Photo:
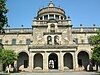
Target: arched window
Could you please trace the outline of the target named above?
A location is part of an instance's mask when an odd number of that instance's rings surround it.
[[[52,24],[50,26],[50,32],[56,33],[55,32],[55,26],[56,25]]]
[[[51,36],[47,36],[47,43],[48,45],[52,45],[52,37]]]
[[[12,39],[12,45],[16,45],[16,39]]]

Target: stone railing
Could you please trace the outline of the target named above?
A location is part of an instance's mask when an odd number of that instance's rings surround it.
[[[72,30],[73,34],[75,32],[95,32],[100,29],[100,27],[73,27]]]
[[[42,45],[41,46],[37,45],[32,46],[34,45],[32,45],[28,47],[31,49],[31,48],[34,49],[49,49],[47,48],[52,49],[63,49],[72,48],[76,48],[78,46],[74,45],[67,46],[63,45],[44,45],[46,46]]]
[[[5,33],[32,33],[32,28],[6,28],[4,29]]]

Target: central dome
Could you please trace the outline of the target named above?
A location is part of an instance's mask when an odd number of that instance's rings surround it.
[[[46,7],[39,10],[37,14],[37,18],[38,20],[42,20],[55,19],[62,20],[66,19],[65,11],[59,7],[55,7],[54,3],[51,1],[50,1],[49,5]]]

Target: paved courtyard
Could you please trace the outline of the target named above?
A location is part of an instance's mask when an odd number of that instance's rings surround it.
[[[10,73],[10,75],[100,75],[99,73],[93,72],[45,72],[47,73],[43,72],[44,73],[40,72],[36,73],[37,72],[33,73],[23,72],[19,73]],[[0,75],[2,75],[1,73]]]

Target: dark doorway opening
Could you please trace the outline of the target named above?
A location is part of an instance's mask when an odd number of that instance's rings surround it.
[[[34,55],[34,69],[38,68],[37,67],[41,69],[43,69],[43,58],[42,54],[38,53]]]
[[[65,54],[64,55],[63,59],[64,63],[64,67],[67,67],[69,69],[73,69],[73,58],[72,54],[68,53],[67,53]]]
[[[58,58],[57,54],[53,53],[52,52],[49,56],[48,64],[49,63],[48,65],[50,66],[48,66],[50,70],[51,69],[58,69]]]
[[[78,59],[79,68],[80,67],[82,67],[82,59]]]
[[[24,68],[27,68],[28,66],[28,60],[24,60]]]
[[[19,52],[19,57],[17,63],[17,70],[20,71],[20,67],[23,66],[25,67],[23,68],[28,68],[29,64],[29,57],[27,53],[25,52],[21,52],[20,54]]]
[[[82,51],[78,53],[78,63],[79,67],[83,67],[83,70],[87,70],[87,66],[88,66],[90,61],[89,58],[89,54],[87,52],[83,51]]]

